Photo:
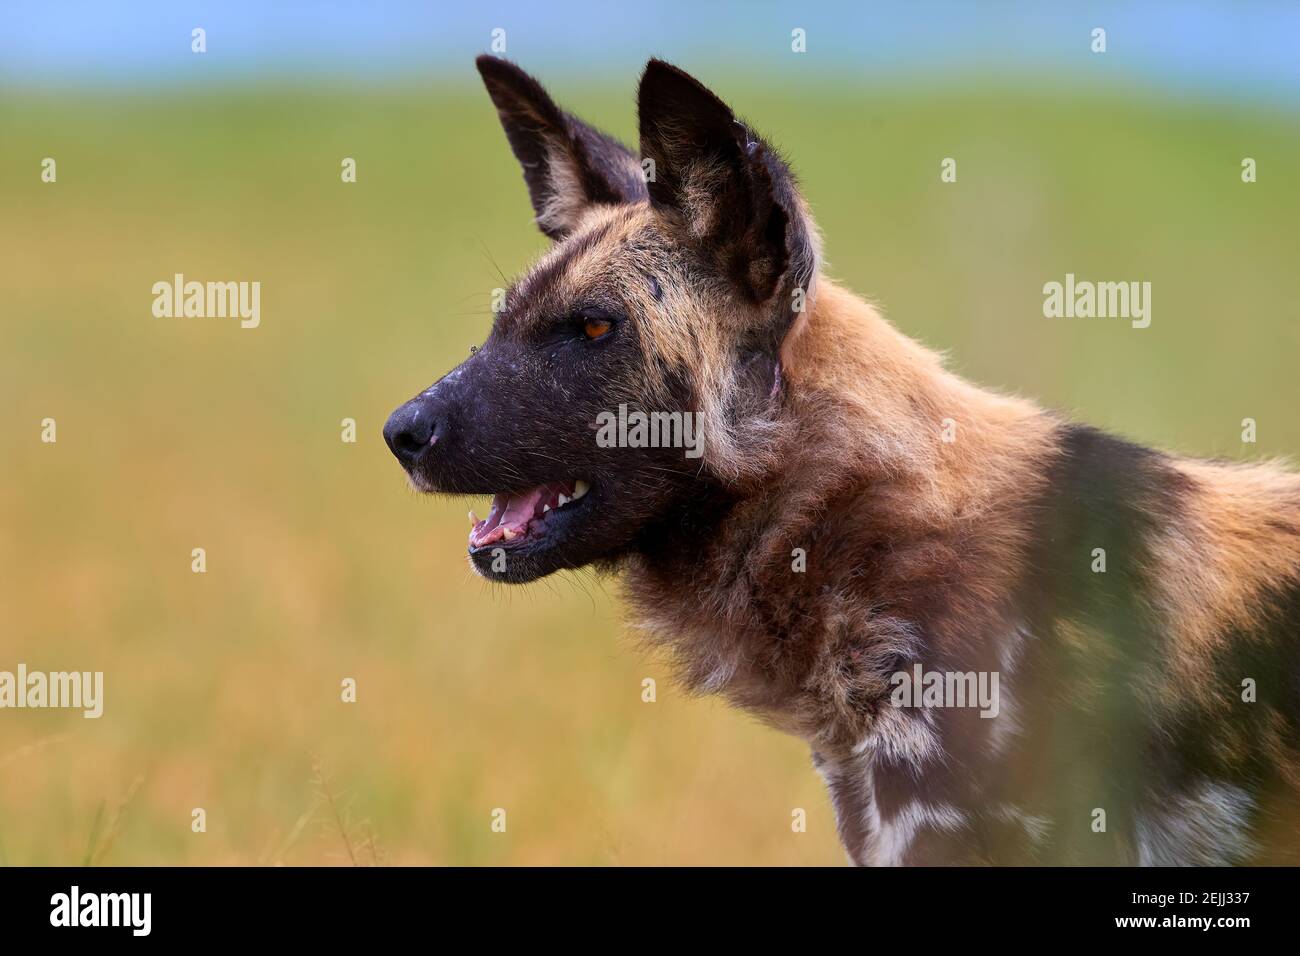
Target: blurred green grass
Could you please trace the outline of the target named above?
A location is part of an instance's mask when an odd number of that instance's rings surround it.
[[[387,413],[465,355],[486,333],[491,290],[542,250],[517,168],[482,91],[454,86],[427,90],[236,90],[155,96],[0,93],[0,408],[0,668],[105,670],[105,717],[93,722],[63,711],[0,712],[0,850],[6,863],[78,863],[100,813],[118,822],[100,863],[346,863],[342,834],[316,806],[315,759],[357,828],[365,821],[390,863],[841,863],[829,806],[802,746],[715,702],[684,700],[620,618],[614,584],[583,575],[513,591],[487,586],[464,565],[465,502],[423,500],[407,490],[378,433]],[[973,84],[951,90],[775,88],[709,79],[792,159],[825,234],[831,273],[879,303],[901,328],[950,353],[960,372],[1159,446],[1226,457],[1286,454],[1298,449],[1295,274],[1300,138],[1294,116],[1210,105]],[[262,327],[249,331],[228,320],[152,318],[150,286],[177,271],[193,279],[262,281]],[[1120,321],[1044,319],[1041,286],[1064,276],[1153,282],[1153,325],[1144,331]],[[634,127],[631,94],[559,83],[554,91],[567,106],[630,141]],[[1258,419],[1259,445],[1240,445],[1241,418]],[[1258,159],[1259,183],[1240,183],[1241,157]],[[958,159],[958,183],[939,183],[940,159]],[[39,443],[40,420],[58,419],[58,444]],[[358,679],[359,703],[339,702],[342,678]],[[357,158],[358,183],[340,183],[341,158]],[[208,573],[190,573],[191,548],[207,548]],[[808,834],[790,832],[793,807],[808,809]],[[358,443],[339,442],[342,418],[358,420]],[[58,183],[39,182],[44,156],[58,160]],[[191,808],[207,810],[208,833],[190,833]],[[640,702],[642,678],[659,680],[657,703]],[[494,807],[508,810],[507,834],[488,829]]]

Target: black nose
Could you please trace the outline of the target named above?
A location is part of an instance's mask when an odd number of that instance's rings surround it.
[[[437,439],[437,417],[426,403],[416,399],[398,408],[389,418],[383,430],[385,440],[393,454],[406,466],[416,462]]]

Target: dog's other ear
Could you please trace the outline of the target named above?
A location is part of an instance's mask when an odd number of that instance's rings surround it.
[[[566,237],[588,206],[597,203],[616,204],[646,199],[647,192],[639,161],[626,147],[560,109],[536,80],[506,60],[483,54],[475,61],[503,126],[512,151],[521,164],[538,225],[545,234],[556,241]]]
[[[730,108],[692,76],[663,61],[651,59],[642,75],[638,96],[641,151],[653,164],[648,189],[652,205],[711,256],[717,268],[754,302],[760,304],[787,287],[811,282],[816,266],[816,237],[790,171],[776,153],[736,117]]]

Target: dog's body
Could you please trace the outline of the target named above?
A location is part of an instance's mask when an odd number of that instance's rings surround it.
[[[640,88],[642,151],[655,175],[646,184],[638,158],[558,109],[535,82],[501,60],[479,62],[529,186],[540,224],[557,245],[510,293],[487,344],[466,363],[393,415],[385,435],[420,489],[461,493],[506,489],[471,535],[471,559],[486,576],[517,582],[591,563],[622,571],[632,611],[653,639],[669,649],[690,689],[720,694],[809,743],[832,796],[843,846],[855,863],[1191,863],[1300,862],[1300,477],[1274,467],[1213,464],[1164,456],[965,383],[860,301],[819,274],[818,235],[783,163],[702,86],[673,68],[652,61]],[[619,404],[699,410],[706,440],[702,464],[665,451],[593,448],[592,417]],[[897,707],[898,674],[996,674],[997,713],[945,703]]]
[[[1257,822],[1280,806],[1296,810],[1300,665],[1296,571],[1300,564],[1300,481],[1281,471],[1175,460],[1056,419],[1027,403],[988,395],[945,373],[936,359],[893,330],[869,308],[839,289],[822,286],[809,326],[782,365],[796,438],[784,447],[781,473],[702,535],[699,528],[631,560],[626,586],[639,618],[674,651],[692,688],[718,692],[810,742],[836,807],[842,839],[852,859],[862,863],[1001,862],[1231,863],[1255,859],[1300,861],[1296,833],[1273,829],[1266,840],[1251,837]],[[890,706],[891,676],[918,663],[928,672],[998,672],[1001,698],[997,717],[983,719],[975,709],[901,710]],[[806,572],[790,573],[795,548],[806,551]],[[956,421],[955,441],[941,441],[942,420]],[[1260,688],[1254,703],[1241,699],[1247,677]],[[1095,809],[1105,810],[1105,832],[1094,832]],[[1095,571],[1097,548],[1105,549],[1105,571]]]

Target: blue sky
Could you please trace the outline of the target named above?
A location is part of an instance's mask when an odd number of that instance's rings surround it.
[[[0,84],[29,88],[127,86],[156,87],[288,78],[348,85],[424,77],[470,77],[470,58],[487,47],[493,27],[506,29],[507,55],[538,72],[609,77],[612,67],[631,73],[651,54],[695,65],[757,71],[778,81],[808,74],[893,76],[909,80],[973,71],[1019,76],[1038,82],[1078,83],[1119,75],[1176,93],[1300,105],[1300,3],[1166,2],[1091,3],[1043,2],[712,2],[705,0],[624,3],[572,0],[483,3],[265,0],[136,0],[5,0],[0,7]],[[1104,59],[1089,52],[1089,33],[1096,25],[1107,29],[1108,51]],[[190,30],[197,25],[207,30],[208,52],[203,58],[190,53]],[[807,30],[807,54],[790,54],[790,31],[796,26]]]

